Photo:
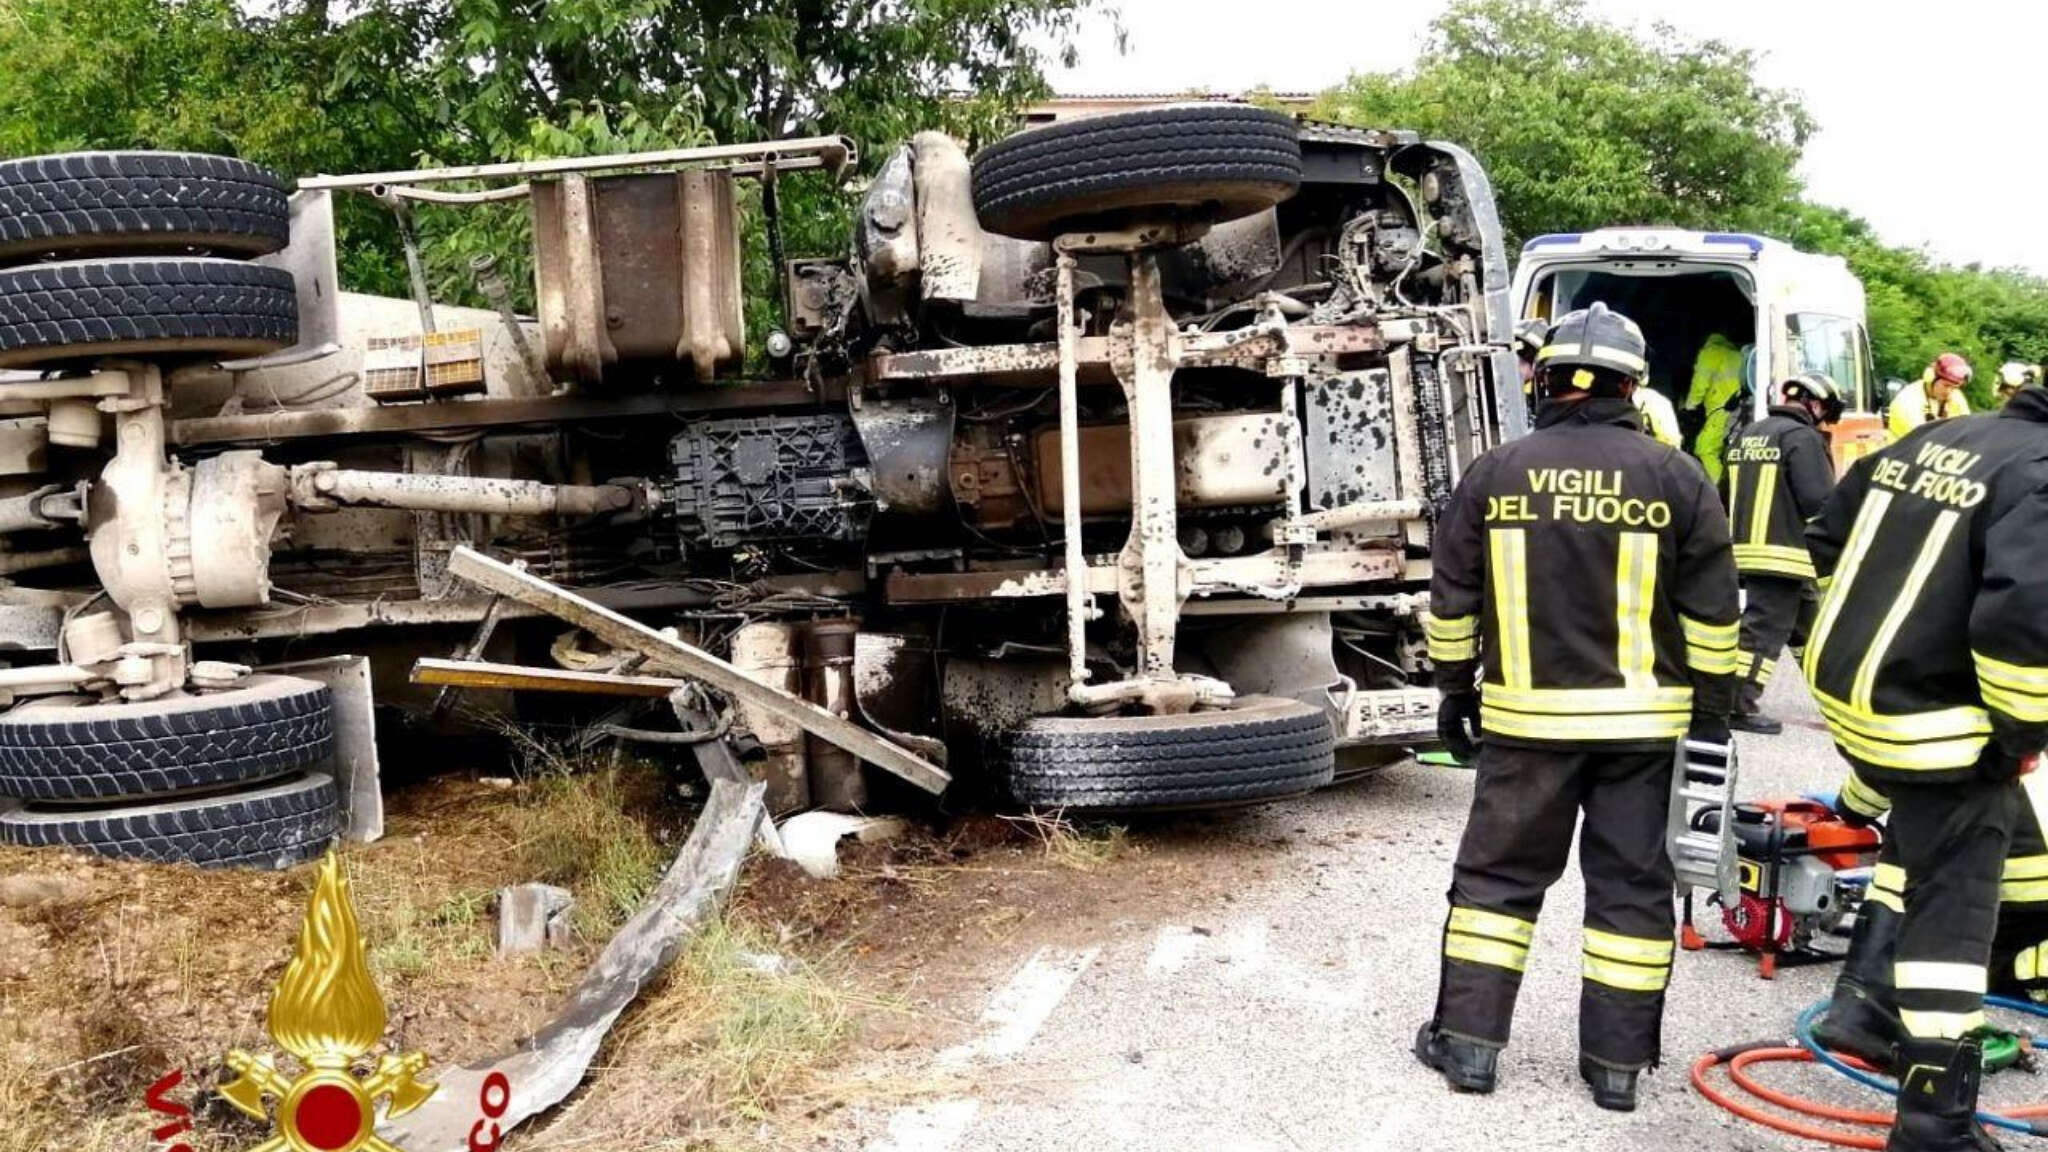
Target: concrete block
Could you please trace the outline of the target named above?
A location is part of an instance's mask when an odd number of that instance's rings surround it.
[[[529,883],[505,888],[499,892],[499,925],[498,956],[502,958],[543,949],[567,947],[573,937],[569,917],[574,905],[573,895],[568,890],[545,884]]]

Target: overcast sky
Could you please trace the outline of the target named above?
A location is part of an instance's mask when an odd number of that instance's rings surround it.
[[[1869,219],[1890,243],[1926,246],[1945,261],[2021,266],[2048,275],[2048,216],[2038,204],[2048,159],[2041,109],[2048,80],[2048,5],[1976,0],[1908,4],[1842,0],[1591,0],[1593,8],[1624,23],[1668,22],[1690,36],[1719,38],[1764,51],[1764,82],[1798,90],[1819,126],[1801,168],[1812,199],[1845,207]],[[1431,20],[1447,5],[1435,0],[1107,0],[1120,7],[1130,49],[1119,57],[1106,19],[1081,40],[1079,66],[1052,77],[1056,88],[1070,92],[1241,90],[1263,85],[1279,90],[1315,90],[1339,83],[1349,72],[1397,70],[1413,57]]]

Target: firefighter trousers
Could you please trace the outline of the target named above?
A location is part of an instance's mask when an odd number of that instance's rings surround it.
[[[1803,647],[1817,608],[1812,582],[1793,577],[1749,573],[1743,577],[1744,607],[1741,619],[1736,671],[1738,682],[1735,711],[1740,714],[1756,714],[1762,694],[1769,682],[1778,655],[1789,643],[1797,654]]]
[[[2022,802],[2018,805],[2002,873],[1997,923],[1991,946],[1986,987],[1995,994],[2018,998],[2048,992],[2048,834],[2044,834],[2044,815],[2048,815],[2048,779],[2037,773],[2021,779]],[[1904,909],[1905,872],[1900,863],[1897,838],[1886,839],[1859,914],[1859,919],[1892,922],[1876,931],[1858,931],[1838,979],[1855,984],[1887,1010],[1896,1010],[1892,985],[1896,957],[1897,921]]]
[[[1474,800],[1455,864],[1444,936],[1435,1026],[1445,1033],[1490,1047],[1504,1047],[1545,891],[1562,875],[1581,811],[1580,862],[1585,886],[1579,1052],[1599,1063],[1631,1071],[1659,1060],[1663,1003],[1673,957],[1674,875],[1665,844],[1665,823],[1675,750],[1637,751],[1513,747],[1488,739],[1477,759]]]
[[[2048,816],[2048,777],[2038,771],[2020,779],[2021,800],[2002,874],[1999,922],[1993,945],[1989,988],[1995,993],[2019,998],[2048,990],[2048,834],[2044,834],[2044,816]]]
[[[1890,825],[1893,865],[1901,871],[1903,908],[1892,980],[1897,1009],[1907,1032],[1917,1038],[1958,1038],[1983,1025],[1982,1000],[1988,984],[1988,964],[1998,923],[2001,880],[2016,820],[2024,801],[2017,781],[1991,782],[1980,777],[1947,784],[1890,784],[1886,789],[1893,803]]]

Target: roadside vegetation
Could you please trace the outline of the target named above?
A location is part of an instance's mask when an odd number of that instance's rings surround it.
[[[328,0],[14,0],[0,11],[0,155],[92,148],[183,148],[243,155],[290,173],[371,171],[830,133],[851,135],[869,169],[911,131],[938,126],[978,143],[1001,133],[1016,107],[1047,92],[1044,73],[1080,20],[1116,20],[1114,0],[920,0],[883,9],[850,0],[795,5],[779,0],[706,5],[675,0],[370,0],[345,5]],[[1413,129],[1471,147],[1492,174],[1510,239],[1624,223],[1752,230],[1846,257],[1869,289],[1870,324],[1880,376],[1915,377],[1938,350],[1960,350],[1979,367],[1973,402],[1988,401],[1990,371],[2005,359],[2048,360],[2048,281],[2025,271],[1944,265],[1924,252],[1885,244],[1853,213],[1806,200],[1795,167],[1816,126],[1797,94],[1757,80],[1758,47],[1689,39],[1665,27],[1635,28],[1600,19],[1579,0],[1459,0],[1437,22],[1412,67],[1390,74],[1361,73],[1322,96],[1316,114],[1347,122]],[[478,211],[423,207],[418,214],[430,276],[442,298],[476,303],[468,259],[496,251],[517,293],[531,292],[524,208],[513,205]],[[364,196],[340,198],[343,281],[358,290],[406,295],[402,250],[388,212]],[[780,201],[789,254],[836,253],[845,243],[844,199],[818,179],[789,178]],[[749,316],[757,328],[772,322],[774,284],[764,244],[749,244]]]
[[[1462,0],[1439,19],[1415,64],[1399,73],[1358,74],[1321,97],[1315,114],[1353,124],[1407,128],[1467,146],[1490,172],[1513,251],[1531,236],[1627,223],[1756,232],[1845,258],[1867,288],[1870,332],[1879,376],[1913,380],[1941,350],[1960,351],[1976,366],[1972,406],[1989,407],[1994,370],[2005,360],[2048,361],[2048,280],[2023,270],[1944,265],[1924,251],[1884,244],[1867,222],[1840,208],[1807,201],[1796,167],[1816,125],[1796,92],[1769,87],[1756,78],[1760,46],[1690,39],[1665,26],[1631,28],[1602,19],[1577,0]]]

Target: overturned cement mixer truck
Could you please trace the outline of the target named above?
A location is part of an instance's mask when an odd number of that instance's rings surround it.
[[[937,765],[960,798],[1089,811],[1230,805],[1301,794],[1434,738],[1422,629],[1433,519],[1471,459],[1528,420],[1508,340],[1508,265],[1487,177],[1467,152],[1402,133],[1313,124],[1245,105],[1197,102],[1054,123],[967,152],[941,133],[919,134],[846,192],[854,225],[845,254],[783,260],[777,189],[803,179],[842,187],[859,167],[852,142],[834,136],[591,158],[285,180],[242,160],[174,153],[85,153],[0,162],[0,639],[15,655],[0,675],[0,839],[206,863],[289,864],[363,824],[364,751],[338,748],[367,724],[443,724],[512,707],[503,677],[408,683],[414,656],[616,671],[620,652],[450,570],[466,548],[643,622]],[[754,697],[697,694],[781,809],[882,805],[899,782]],[[478,308],[436,302],[426,286],[417,217],[523,200],[531,222],[532,317],[497,261],[477,262]],[[352,294],[337,282],[335,197],[372,197],[395,215],[413,275],[413,300]],[[609,699],[589,729],[624,739],[685,738],[663,702]],[[783,277],[749,349],[742,282],[752,243]],[[340,654],[370,658],[343,694],[333,673]]]

